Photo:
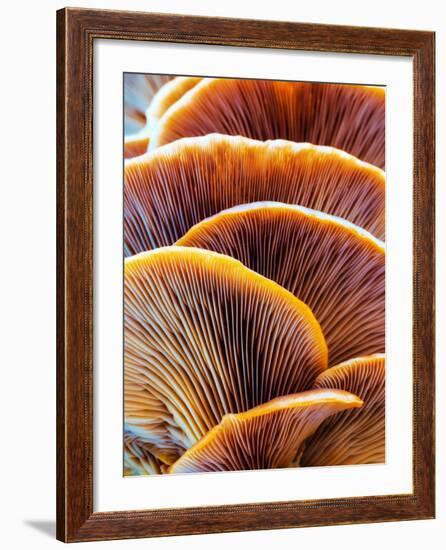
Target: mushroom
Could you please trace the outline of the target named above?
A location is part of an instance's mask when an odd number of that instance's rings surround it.
[[[159,474],[162,473],[161,464],[153,455],[150,450],[150,446],[129,430],[124,429],[124,476],[147,475]]]
[[[319,466],[381,463],[385,461],[385,355],[376,354],[371,356],[353,359],[327,370],[318,377],[314,386],[318,389],[340,389],[351,392],[359,396],[364,401],[364,406],[359,411],[345,411],[335,415],[324,421],[314,435],[306,441],[306,446],[301,459],[301,466]]]
[[[167,110],[185,94],[199,83],[203,79],[200,77],[176,77],[162,86],[154,96],[146,112],[147,128],[149,135],[152,135],[158,124],[161,118]]]
[[[383,171],[336,149],[306,144],[298,144],[281,140],[261,142],[246,138],[214,134],[203,137],[183,139],[126,162],[124,194],[124,244],[126,256],[162,246],[172,245],[199,221],[238,204],[269,200],[301,205],[342,217],[364,228],[380,238],[384,236],[385,177]]]
[[[150,136],[156,127],[159,120],[166,110],[186,92],[202,79],[195,77],[177,77],[169,80],[156,91],[157,88],[164,79],[160,81],[152,81],[143,79],[139,86],[146,92],[139,91],[139,107],[137,108],[126,103],[126,128],[138,128],[138,132],[132,131],[130,135],[126,135],[124,142],[124,158],[129,159],[143,154],[148,151]],[[130,75],[134,77],[142,77],[148,75]]]
[[[214,78],[204,78],[166,111],[159,124],[150,144],[151,149],[184,137],[205,135],[214,132],[231,135],[240,135],[260,140],[281,139],[331,146],[344,150],[365,161],[384,168],[385,158],[385,88],[343,84]]]
[[[177,241],[177,245],[207,249],[234,257],[251,269],[280,284],[309,306],[320,324],[326,340],[329,352],[329,365],[334,365],[349,358],[385,351],[385,251],[383,243],[362,229],[343,219],[299,206],[270,202],[264,202],[238,206],[220,213],[197,224]]]
[[[155,93],[166,83],[173,78],[167,75],[153,75],[133,73],[124,73],[124,131],[126,136],[137,133],[146,126],[146,111]]]
[[[293,467],[298,463],[301,446],[305,439],[314,432],[327,417],[345,410],[361,407],[362,402],[356,395],[340,390],[312,390],[307,392],[279,397],[243,413],[225,415],[220,423],[206,434],[203,438],[185,453],[168,469],[168,473],[180,473],[249,470]]]
[[[129,159],[134,157],[139,156],[147,152],[149,142],[149,138],[145,131],[143,130],[137,134],[124,138],[124,158]]]
[[[134,256],[125,260],[124,295],[124,333],[125,421],[131,430],[149,444],[153,454],[166,464],[171,464],[200,439],[227,414],[245,411],[279,396],[304,391],[310,388],[316,378],[327,366],[327,348],[319,325],[309,308],[289,292],[274,282],[250,270],[233,258],[205,250],[176,246],[162,248]]]

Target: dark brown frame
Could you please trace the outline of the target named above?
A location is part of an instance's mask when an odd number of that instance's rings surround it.
[[[79,541],[298,527],[319,525],[433,518],[435,506],[434,445],[434,68],[435,36],[432,32],[170,15],[65,8],[57,12],[57,356],[57,538],[64,541]],[[413,422],[413,494],[176,509],[93,513],[93,402],[92,389],[93,367],[93,282],[92,278],[93,240],[93,154],[92,143],[93,41],[98,38],[171,42],[404,56],[412,57],[414,65],[414,262],[413,299],[414,313],[413,336],[414,411]]]

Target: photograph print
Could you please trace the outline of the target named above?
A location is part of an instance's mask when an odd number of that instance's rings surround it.
[[[123,73],[123,193],[124,367],[123,476],[163,475],[385,463],[385,87],[319,82],[259,80]]]

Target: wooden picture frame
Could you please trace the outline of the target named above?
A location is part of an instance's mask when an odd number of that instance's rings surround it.
[[[66,8],[57,12],[57,473],[57,538],[65,542],[222,532],[433,518],[435,509],[434,398],[434,38],[433,32],[201,17]],[[414,318],[413,323],[413,494],[377,496],[139,511],[93,512],[93,264],[93,41],[101,39],[150,41],[348,53],[405,56],[413,59],[414,129],[413,234],[414,238],[413,295]]]

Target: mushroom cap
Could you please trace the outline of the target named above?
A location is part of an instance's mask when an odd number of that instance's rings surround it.
[[[363,400],[364,404],[360,411],[344,411],[324,421],[312,437],[308,439],[301,460],[301,466],[321,466],[375,463],[383,463],[385,459],[385,355],[377,354],[367,357],[355,358],[327,370],[318,377],[315,384],[315,388],[322,389],[332,388],[345,390],[356,394]]]
[[[362,401],[356,396],[340,390],[312,390],[307,392],[279,397],[243,413],[225,415],[220,423],[210,431],[197,443],[184,454],[168,469],[168,473],[251,470],[273,468],[284,468],[292,466],[297,462],[302,444],[307,437],[313,433],[326,418],[341,411],[362,406]]]
[[[358,85],[217,78],[205,78],[191,89],[164,114],[150,143],[151,149],[184,137],[205,135],[214,132],[231,135],[240,135],[260,140],[278,139],[332,146],[348,152],[362,160],[383,168],[385,161],[385,88]]]
[[[146,111],[153,97],[160,87],[173,78],[167,75],[156,75],[133,73],[124,73],[124,133],[127,135],[135,134],[141,130],[146,126]]]
[[[133,158],[141,155],[147,152],[149,142],[149,138],[147,134],[143,130],[137,134],[124,138],[124,158],[127,159]]]
[[[127,476],[148,475],[159,474],[162,472],[161,468],[161,464],[153,455],[150,449],[150,445],[143,441],[129,430],[124,429],[124,475]]]
[[[161,118],[168,109],[186,93],[203,79],[200,77],[194,77],[189,76],[185,77],[175,77],[160,88],[154,96],[146,112],[147,126],[149,134],[152,134]]]
[[[309,306],[320,324],[326,340],[329,352],[329,365],[334,365],[349,358],[385,351],[385,251],[384,244],[362,229],[343,219],[299,206],[277,203],[265,202],[238,206],[215,215],[197,224],[177,241],[178,245],[207,249],[234,257],[251,269],[280,284]]]
[[[153,455],[169,465],[200,439],[227,414],[245,411],[278,396],[308,390],[327,365],[327,348],[319,325],[309,308],[290,293],[275,283],[248,269],[235,259],[209,251],[183,247],[166,247],[131,257],[125,261],[124,295],[124,334],[125,420],[131,430],[152,446]]]
[[[136,82],[139,86],[138,92],[135,99],[136,105],[131,104],[132,93],[126,88],[126,93],[130,94],[130,99],[126,101],[126,111],[125,128],[133,130],[127,133],[124,142],[124,158],[129,159],[146,153],[149,146],[150,137],[157,125],[160,118],[169,107],[197,83],[202,79],[197,77],[176,77],[171,80],[165,80],[173,77],[165,77],[155,80],[148,80],[149,75],[128,75],[134,79],[138,77]],[[161,82],[166,82],[163,86]]]
[[[344,218],[364,228],[380,238],[384,236],[385,177],[381,170],[336,149],[305,144],[298,144],[281,140],[261,142],[246,138],[213,134],[203,137],[183,139],[126,162],[124,194],[124,243],[127,256],[162,246],[172,245],[196,223],[225,209],[239,204],[269,200],[302,205]]]

